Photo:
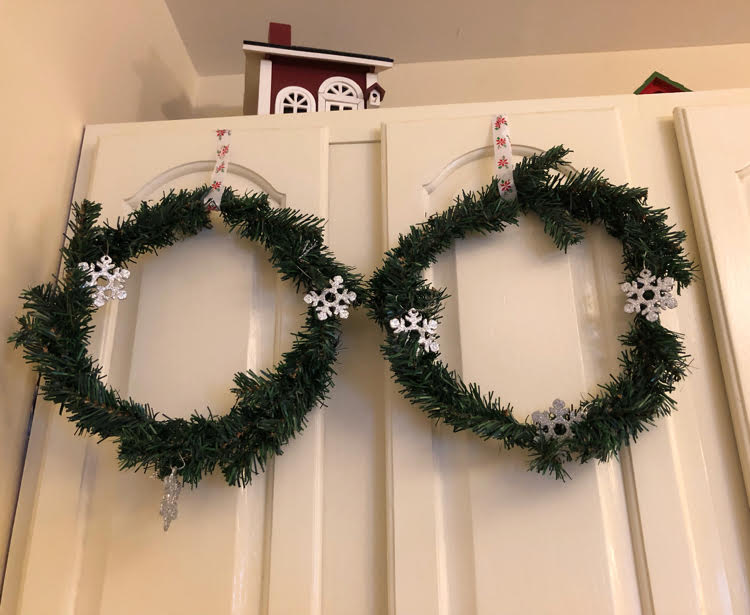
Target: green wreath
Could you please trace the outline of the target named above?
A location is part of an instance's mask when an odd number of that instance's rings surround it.
[[[559,146],[518,162],[513,173],[518,196],[512,201],[502,198],[496,179],[477,193],[462,194],[448,210],[432,216],[400,237],[397,247],[387,252],[383,263],[368,282],[368,312],[387,334],[382,350],[405,397],[416,404],[432,418],[452,426],[454,431],[469,430],[483,438],[500,440],[507,448],[520,447],[532,452],[531,469],[563,479],[568,475],[562,464],[576,458],[582,463],[594,458],[605,462],[661,416],[669,414],[676,406],[671,396],[676,383],[687,375],[689,357],[682,346],[681,335],[664,328],[657,319],[661,310],[677,305],[670,292],[676,282],[678,292],[692,282],[696,266],[687,258],[682,243],[686,234],[667,225],[666,211],[648,208],[645,189],[610,184],[599,170],[591,169],[567,176],[554,172],[570,151]],[[515,419],[510,405],[503,406],[492,394],[483,397],[477,384],[468,384],[434,357],[439,350],[436,338],[437,319],[446,291],[433,289],[422,277],[423,270],[436,262],[437,256],[467,234],[501,232],[509,224],[518,224],[520,214],[532,212],[539,216],[556,246],[563,251],[584,239],[582,223],[603,225],[607,233],[622,241],[626,281],[621,288],[626,294],[626,311],[639,314],[620,340],[625,347],[620,356],[621,373],[599,387],[598,394],[585,396],[576,409],[556,399],[549,411],[534,413],[532,423]]]
[[[212,226],[209,212],[204,202],[208,188],[167,193],[157,204],[144,203],[116,226],[96,225],[102,206],[88,201],[74,205],[63,255],[64,270],[58,280],[23,291],[25,313],[18,319],[19,329],[9,340],[24,349],[25,360],[42,376],[41,391],[45,399],[60,405],[81,432],[117,440],[121,468],[153,469],[160,477],[180,475],[184,481],[195,485],[218,465],[229,485],[245,485],[305,425],[307,412],[325,399],[332,382],[340,330],[339,318],[348,316],[347,307],[355,302],[361,279],[335,260],[323,242],[323,220],[291,209],[271,207],[266,194],[238,196],[227,187],[219,212],[225,223],[243,237],[261,243],[269,252],[271,262],[284,280],[291,280],[298,289],[325,289],[319,294],[312,290],[304,299],[310,306],[304,326],[296,335],[292,348],[273,370],[259,373],[241,372],[234,376],[235,403],[225,416],[193,414],[189,419],[164,419],[148,405],[124,398],[104,383],[101,368],[87,353],[93,311],[110,298],[125,298],[120,282],[130,274],[119,267],[145,253],[154,252]],[[108,287],[96,286],[99,276],[110,280]],[[97,262],[104,274],[91,264]]]

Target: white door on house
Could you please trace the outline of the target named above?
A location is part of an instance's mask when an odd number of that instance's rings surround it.
[[[364,97],[361,87],[354,81],[348,78],[342,77],[331,77],[323,82],[319,88],[318,103],[318,109],[321,111],[336,111],[364,109]]]
[[[314,410],[309,424],[267,471],[246,489],[230,488],[216,475],[181,496],[179,517],[165,535],[158,516],[161,483],[144,475],[118,472],[113,446],[75,437],[71,425],[46,403],[38,404],[0,613],[149,613],[275,615],[494,615],[500,613],[683,614],[748,612],[746,511],[736,461],[710,321],[700,287],[687,293],[664,324],[685,332],[699,367],[677,394],[680,412],[647,434],[620,462],[571,467],[572,480],[565,484],[527,472],[525,455],[435,425],[401,398],[378,351],[381,335],[360,309],[345,323],[336,385],[326,407]],[[236,188],[268,191],[275,202],[327,217],[327,240],[339,259],[368,275],[408,226],[448,206],[459,191],[485,185],[492,176],[490,119],[499,109],[509,113],[515,153],[531,153],[562,142],[574,149],[573,167],[601,166],[613,181],[630,181],[633,169],[659,169],[653,182],[660,193],[681,181],[661,168],[678,159],[657,125],[658,114],[625,98],[504,104],[285,117],[239,118],[88,129],[76,193],[104,203],[104,218],[122,216],[140,199],[158,198],[166,188],[199,186],[209,178],[215,127],[233,128],[229,183]],[[560,397],[574,403],[617,368],[617,336],[627,325],[620,294],[619,244],[596,230],[566,255],[556,250],[535,219],[498,235],[461,241],[429,274],[451,294],[440,328],[443,358],[466,378],[512,402],[520,419]],[[208,405],[217,412],[228,406],[230,377],[241,368],[269,368],[290,343],[305,308],[300,296],[275,276],[261,249],[230,236],[219,227],[138,262],[132,269],[128,299],[101,311],[92,347],[118,389],[177,417]],[[677,223],[690,225],[685,198],[674,203]],[[707,424],[700,414],[710,407],[720,418]]]

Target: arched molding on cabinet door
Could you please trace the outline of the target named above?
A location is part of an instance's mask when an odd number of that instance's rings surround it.
[[[455,158],[446,164],[432,180],[422,185],[425,191],[429,195],[433,193],[451,174],[469,163],[483,159],[494,155],[494,151],[492,146],[486,146],[471,150]],[[531,146],[515,144],[512,147],[514,157],[524,157],[542,153],[546,150]],[[568,174],[572,174],[578,171],[570,165],[561,165],[558,169],[561,173]]]
[[[126,206],[132,210],[138,207],[141,201],[146,200],[148,196],[154,193],[159,187],[167,185],[184,176],[195,173],[206,173],[210,175],[215,165],[215,160],[201,160],[187,163],[173,167],[159,174],[147,182],[132,195],[124,200]],[[286,194],[278,190],[264,177],[258,173],[240,164],[230,163],[229,174],[240,177],[256,185],[260,190],[268,195],[270,200],[278,203],[280,207],[286,207]],[[227,183],[231,186],[231,180]]]

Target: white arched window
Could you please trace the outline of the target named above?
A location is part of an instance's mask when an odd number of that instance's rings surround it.
[[[275,114],[293,114],[315,112],[315,102],[311,93],[307,90],[298,86],[288,86],[280,90],[277,95],[275,103]]]
[[[361,88],[357,83],[350,79],[343,77],[333,77],[324,81],[319,88],[318,97],[318,108],[322,111],[329,111],[350,110],[364,108],[364,100]]]

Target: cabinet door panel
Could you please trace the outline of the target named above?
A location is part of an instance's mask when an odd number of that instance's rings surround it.
[[[528,472],[525,452],[499,450],[496,442],[483,442],[471,434],[454,434],[443,426],[435,427],[395,393],[391,397],[392,469],[395,549],[396,605],[400,611],[494,614],[501,603],[508,612],[557,613],[561,603],[571,612],[632,613],[640,609],[624,485],[619,464],[571,466],[572,480],[567,484]],[[545,409],[558,397],[575,404],[617,369],[617,336],[627,328],[618,285],[621,276],[619,244],[599,229],[588,229],[586,241],[562,254],[531,215],[500,234],[465,238],[444,254],[428,274],[435,285],[447,288],[450,295],[440,327],[442,358],[468,382],[477,382],[485,392],[496,391],[504,403],[511,402],[520,421],[534,410]],[[438,121],[393,123],[386,126],[388,235],[391,246],[408,226],[448,207],[462,190],[475,190],[488,183],[493,173],[490,115]],[[613,109],[566,113],[510,114],[514,159],[561,143],[576,150],[570,157],[574,168],[596,165],[606,169],[613,182],[628,180],[619,116]],[[421,569],[418,583],[398,571]]]
[[[287,453],[245,489],[227,487],[220,473],[204,478],[197,490],[185,489],[181,495],[179,518],[165,535],[158,517],[161,483],[145,475],[118,471],[114,444],[72,437],[72,426],[62,417],[50,416],[41,466],[36,511],[27,548],[27,576],[21,597],[21,612],[55,612],[65,603],[76,613],[188,612],[306,612],[319,600],[318,571],[321,536],[321,411],[313,409],[305,434],[288,445]],[[110,303],[96,315],[97,328],[91,345],[112,385],[169,416],[187,416],[193,412],[226,413],[233,400],[230,389],[235,371],[270,369],[290,346],[307,307],[289,282],[281,282],[262,247],[230,234],[215,213],[215,227],[153,255],[145,255],[132,266],[126,301]],[[209,180],[215,146],[213,131],[203,130],[180,135],[116,136],[101,138],[86,197],[103,203],[102,220],[126,215],[142,201],[158,200],[167,190],[198,187]],[[327,134],[323,128],[284,131],[234,130],[228,184],[240,191],[268,191],[277,207],[287,204],[322,217],[327,215]]]
[[[750,259],[747,248],[750,236],[750,105],[675,109],[675,120],[706,281],[713,320],[721,355],[722,365],[747,492],[750,497],[750,355],[747,341],[750,337],[750,321],[747,316],[750,305]]]

